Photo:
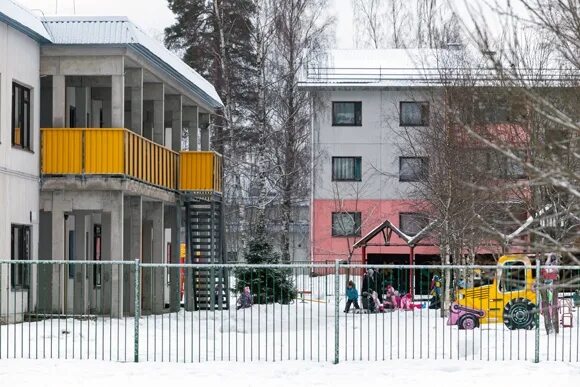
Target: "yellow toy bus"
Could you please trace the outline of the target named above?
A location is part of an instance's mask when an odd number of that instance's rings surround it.
[[[491,284],[477,287],[462,289],[456,292],[455,301],[451,304],[448,325],[456,325],[461,329],[473,329],[482,324],[503,322],[508,329],[531,329],[535,327],[535,314],[537,310],[537,301],[535,289],[535,280],[534,271],[529,258],[525,255],[506,255],[501,257],[498,262],[498,268]]]

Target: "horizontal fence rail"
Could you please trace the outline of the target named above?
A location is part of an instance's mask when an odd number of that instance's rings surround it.
[[[117,361],[199,362],[214,361],[267,361],[300,360],[321,362],[372,361],[399,359],[433,359],[553,361],[580,362],[580,266],[541,266],[515,260],[498,265],[372,265],[335,263],[321,264],[166,264],[144,263],[137,261],[0,261],[0,359],[17,358],[95,359]]]

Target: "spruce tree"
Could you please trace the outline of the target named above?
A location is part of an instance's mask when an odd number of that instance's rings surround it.
[[[267,267],[263,268],[239,268],[235,270],[236,284],[235,291],[242,292],[245,286],[249,286],[253,297],[253,302],[261,304],[278,302],[279,303],[286,304],[295,299],[297,294],[295,286],[292,280],[292,273],[291,269]],[[256,228],[256,231],[249,243],[245,257],[247,264],[276,264],[280,262],[280,254],[274,250],[273,246],[267,239],[263,223]]]

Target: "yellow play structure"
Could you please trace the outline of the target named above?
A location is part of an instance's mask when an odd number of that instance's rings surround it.
[[[530,259],[525,255],[506,255],[501,257],[498,262],[498,266],[491,284],[482,286],[456,290],[455,295],[455,301],[451,304],[448,325],[457,325],[461,329],[472,329],[482,324],[502,322],[510,329],[532,329],[535,325],[535,313],[537,309],[537,301],[535,287],[535,275]]]

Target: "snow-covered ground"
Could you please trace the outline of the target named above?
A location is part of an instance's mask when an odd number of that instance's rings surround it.
[[[139,356],[141,361],[175,362],[250,361],[301,361],[329,363],[334,359],[335,327],[335,300],[332,283],[326,278],[305,278],[299,289],[310,289],[312,294],[289,305],[258,305],[237,311],[234,306],[228,310],[185,312],[142,317],[139,322]],[[511,360],[530,361],[534,359],[534,331],[509,331],[501,324],[486,325],[471,331],[462,331],[446,325],[447,318],[441,318],[439,311],[422,309],[411,312],[399,311],[380,314],[343,314],[345,298],[340,295],[338,329],[340,361],[418,359],[447,360]],[[51,319],[28,323],[0,326],[0,358],[35,358],[88,359],[122,361],[132,361],[134,354],[134,318],[112,319],[105,316],[94,319]],[[574,314],[574,328],[561,328],[560,334],[548,336],[542,326],[540,333],[540,360],[561,360],[578,364],[580,355],[580,311],[578,307]]]
[[[66,387],[103,386],[229,386],[241,387],[252,386],[365,386],[372,385],[405,386],[487,387],[492,386],[577,386],[580,382],[580,365],[554,362],[535,364],[528,362],[481,362],[451,361],[443,362],[431,360],[416,361],[362,362],[347,362],[337,365],[299,361],[268,363],[215,362],[198,364],[156,363],[124,363],[93,361],[68,360],[54,361],[6,360],[0,362],[0,380],[2,386],[30,385],[35,387],[52,386]]]

